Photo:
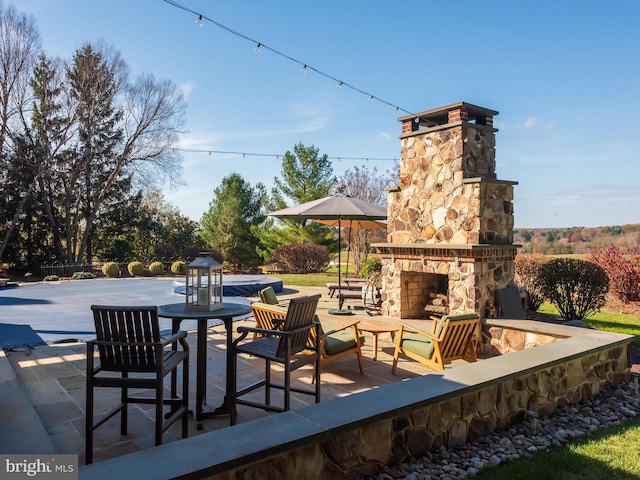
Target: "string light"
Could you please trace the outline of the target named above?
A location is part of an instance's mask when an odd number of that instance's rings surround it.
[[[254,49],[255,53],[260,53],[261,43],[258,43]]]
[[[173,0],[161,0],[174,7],[198,16],[196,24],[200,26],[203,20],[205,20],[226,31],[234,35],[250,42],[256,45],[256,53],[262,48],[267,50],[281,57],[303,66],[301,70],[303,74],[308,70],[311,70],[317,74],[336,82],[338,88],[345,86],[359,93],[368,97],[371,104],[375,99],[382,103],[395,108],[397,114],[400,110],[409,115],[415,115],[412,112],[392,103],[382,99],[355,86],[317,69],[276,49],[269,46],[220,23]],[[434,125],[437,124],[423,119],[423,121]]]
[[[307,65],[305,64],[301,69],[301,73],[304,74],[306,74],[307,70]]]
[[[242,156],[242,158],[251,157],[272,157],[278,159],[283,155],[279,154],[257,153],[233,151],[213,150],[198,149],[178,148],[175,147],[171,150],[188,153],[205,153],[211,156],[215,154],[222,155],[233,155]],[[356,157],[334,156],[327,156],[328,159],[340,161],[344,160],[357,161],[398,161],[398,158],[390,158],[380,157],[376,158],[368,157]]]
[[[203,24],[202,19],[202,15],[199,15],[198,19],[195,22],[196,26],[198,27],[202,27]]]

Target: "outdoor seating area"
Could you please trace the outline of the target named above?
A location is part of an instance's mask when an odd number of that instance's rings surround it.
[[[4,422],[2,447],[5,451],[75,453],[80,454],[80,464],[99,461],[183,438],[182,421],[175,421],[170,427],[163,417],[157,427],[154,404],[145,403],[143,398],[156,395],[148,385],[132,384],[127,396],[133,403],[121,402],[120,388],[96,388],[91,396],[87,390],[87,344],[83,342],[70,342],[56,345],[41,346],[31,350],[16,349],[3,354],[0,364],[3,379],[9,378],[19,399],[15,403],[25,410],[24,414],[15,416],[16,426],[10,421]],[[307,295],[319,295],[316,312],[321,324],[318,346],[321,366],[321,382],[315,383],[313,361],[291,372],[291,382],[313,391],[318,387],[322,402],[422,375],[433,371],[415,362],[401,360],[397,376],[390,375],[394,348],[391,334],[379,333],[379,343],[368,333],[357,330],[358,322],[370,319],[364,310],[339,319],[327,313],[337,305],[337,299],[331,299],[321,287],[304,287],[280,296],[278,303],[289,304],[289,299]],[[227,333],[224,324],[207,330],[205,335],[206,383],[205,402],[210,405],[225,404],[226,392]],[[264,379],[264,360],[253,355],[238,355],[236,366],[237,385],[241,387]],[[204,417],[198,422],[191,414],[188,419],[188,437],[229,426],[229,414]],[[172,397],[188,397],[191,406],[196,398],[197,368],[188,368],[186,375],[189,380],[188,392],[182,390],[183,370],[182,364],[177,372],[178,396],[171,392],[167,383],[163,394]],[[244,423],[273,414],[260,409],[239,404],[237,408],[237,423]],[[198,334],[191,330],[181,341],[189,343],[178,350],[188,352],[191,366],[198,363]],[[94,403],[96,420],[110,412],[114,414],[88,435],[89,427],[85,423],[86,407]],[[293,410],[315,403],[315,397],[297,393],[292,388],[289,408]],[[237,328],[246,328],[250,339],[256,326],[254,317],[233,322],[233,337],[238,338]],[[254,313],[270,307],[272,312],[286,313],[288,307],[268,306],[254,298]],[[282,366],[274,364],[272,380],[284,383]],[[257,390],[246,396],[252,400],[265,395]],[[274,403],[284,401],[280,393],[273,390]],[[172,420],[183,419],[181,410],[173,413]],[[123,421],[116,413],[127,411]],[[157,428],[164,430],[158,441]],[[94,455],[84,456],[88,447]],[[122,421],[127,422],[125,435],[123,429]],[[134,342],[151,346],[153,342]],[[120,378],[110,375],[114,383]],[[101,363],[96,355],[95,364]],[[168,412],[166,405],[161,411]]]

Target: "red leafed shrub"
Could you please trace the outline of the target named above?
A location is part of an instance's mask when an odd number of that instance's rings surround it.
[[[545,299],[544,290],[544,285],[542,277],[542,269],[544,264],[550,260],[546,256],[539,254],[518,254],[515,258],[515,283],[526,292],[528,299],[528,309],[534,312],[542,305]]]
[[[274,253],[273,259],[275,263],[285,270],[289,272],[298,274],[319,272],[325,270],[329,263],[330,257],[327,247],[306,243],[304,244],[292,244],[279,247]]]
[[[569,258],[556,258],[545,263],[542,269],[542,276],[545,288],[545,295],[556,307],[565,320],[584,320],[590,315],[597,312],[604,305],[609,288],[609,279],[604,269],[598,265],[592,262]]]
[[[588,258],[590,261],[599,265],[606,271],[611,283],[611,291],[617,298],[625,303],[640,300],[640,258],[637,251],[625,252],[613,246],[601,248],[593,251]]]

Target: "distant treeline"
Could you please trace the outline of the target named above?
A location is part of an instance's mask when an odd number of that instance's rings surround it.
[[[594,249],[609,246],[614,246],[623,250],[628,250],[640,247],[640,224],[627,224],[622,226],[588,227],[554,228],[514,229],[514,244],[522,245],[521,253],[538,253],[551,255],[562,254],[588,254]]]

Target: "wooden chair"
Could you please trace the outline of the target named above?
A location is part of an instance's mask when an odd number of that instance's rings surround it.
[[[161,338],[156,306],[100,306],[92,305],[91,309],[93,313],[97,339],[87,342],[86,409],[86,464],[93,462],[93,431],[120,412],[121,435],[127,435],[127,408],[129,403],[155,404],[155,445],[162,445],[162,434],[178,419],[182,419],[182,438],[188,437],[188,382],[189,349],[186,339],[186,332],[179,332],[165,339]],[[120,404],[94,423],[94,388],[101,387],[119,388],[121,392]],[[154,390],[154,397],[130,397],[129,388]],[[182,397],[176,394],[177,370],[182,362]],[[164,398],[164,379],[171,373],[171,397]],[[171,409],[165,422],[163,416],[163,405],[170,405]],[[95,366],[94,347],[98,350],[100,364]],[[178,342],[182,348],[178,351]]]
[[[357,355],[359,369],[361,374],[364,374],[364,369],[361,351],[361,347],[364,343],[364,336],[360,334],[357,326],[358,319],[336,328],[326,331],[316,314],[315,321],[320,324],[319,330],[320,336],[319,344],[320,360],[321,367],[332,362],[353,354]],[[283,307],[256,302],[251,305],[258,328],[266,330],[281,330],[288,309]],[[312,330],[309,341],[311,346],[316,344],[315,330]],[[312,375],[312,384],[315,380],[315,371]],[[256,331],[254,338],[258,335]]]
[[[457,359],[463,359],[470,362],[477,361],[476,350],[481,318],[475,313],[446,315],[431,322],[431,329],[427,328],[427,322],[417,320],[411,321],[399,320],[400,328],[396,338],[392,372],[395,374],[400,353],[425,365],[436,370],[444,370],[444,364]]]
[[[320,338],[319,344],[320,358],[320,367],[354,354],[357,356],[358,363],[360,374],[364,374],[364,369],[361,351],[361,347],[364,343],[364,336],[360,334],[358,327],[358,319],[331,330],[325,331],[321,323],[319,328]],[[313,331],[309,342],[315,342],[314,333]],[[311,379],[312,383],[316,380],[315,370]]]
[[[276,293],[272,286],[268,286],[258,292],[259,298],[261,303],[272,305],[280,305],[281,303],[277,297]]]
[[[232,353],[234,365],[232,383],[231,425],[235,424],[237,419],[236,405],[240,404],[269,411],[282,412],[290,409],[290,395],[291,391],[314,396],[316,404],[320,401],[319,362],[319,344],[309,345],[310,331],[316,330],[316,338],[319,338],[317,332],[319,325],[316,321],[316,311],[320,294],[291,299],[281,328],[270,330],[239,326],[237,330],[241,335],[233,342]],[[237,385],[237,357],[241,353],[264,359],[265,363],[265,378],[238,390]],[[291,372],[307,364],[314,364],[317,379],[314,390],[291,386]],[[284,384],[273,383],[271,376],[271,362],[282,364],[284,368]],[[265,387],[264,404],[241,398],[245,395],[261,387]],[[276,406],[271,403],[271,388],[284,390],[284,406]],[[242,343],[249,333],[257,333],[261,335],[255,340]]]

